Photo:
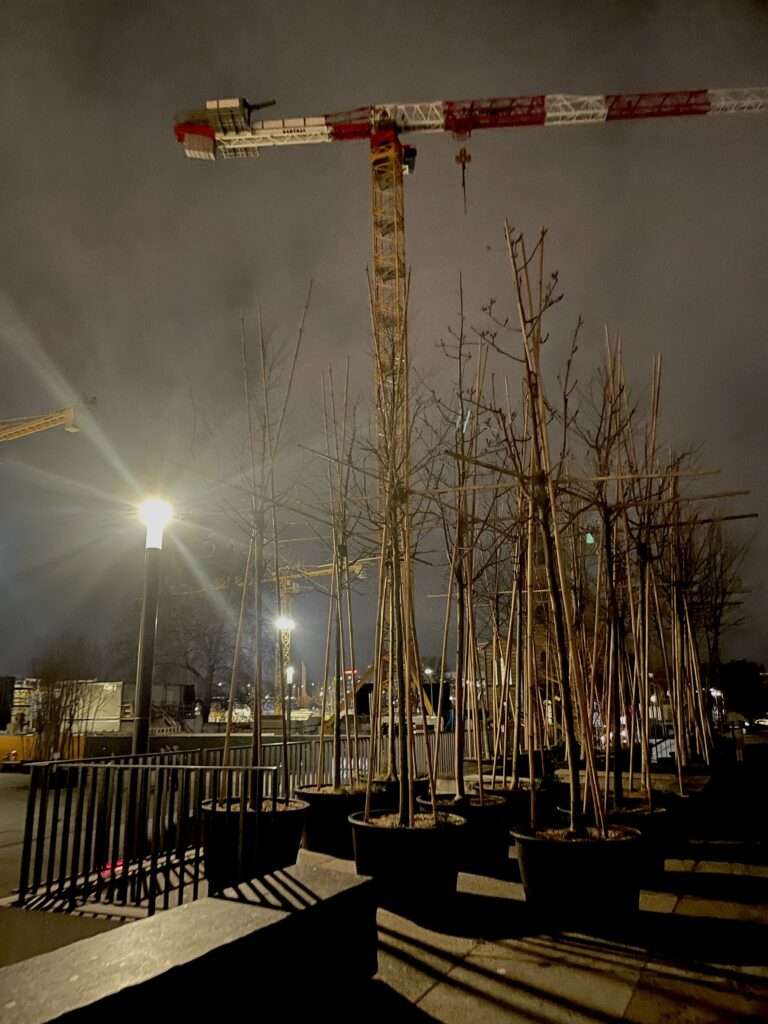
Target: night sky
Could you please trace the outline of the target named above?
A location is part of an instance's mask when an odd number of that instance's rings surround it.
[[[110,644],[139,594],[143,539],[130,508],[146,491],[163,490],[185,516],[174,532],[194,558],[202,537],[230,532],[210,482],[242,460],[243,418],[239,354],[241,315],[252,339],[259,305],[270,340],[292,343],[310,278],[315,282],[286,446],[279,470],[284,481],[310,458],[303,447],[320,443],[319,377],[332,361],[340,378],[348,356],[354,394],[369,399],[373,377],[365,269],[370,245],[367,145],[352,143],[267,152],[257,161],[187,162],[171,131],[175,114],[216,97],[277,98],[276,116],[320,114],[371,103],[561,92],[586,93],[768,85],[768,3],[475,2],[279,2],[3,0],[0,12],[0,417],[24,416],[74,403],[83,409],[79,436],[55,431],[1,446],[0,673],[25,673],[30,657],[64,629]],[[511,295],[501,233],[505,216],[527,233],[549,228],[548,260],[559,269],[565,297],[553,324],[552,366],[566,349],[569,327],[581,313],[585,321],[580,362],[584,376],[600,353],[604,324],[622,335],[631,384],[645,386],[654,352],[664,353],[663,426],[670,445],[701,448],[700,465],[723,470],[712,490],[751,489],[731,510],[765,512],[768,257],[768,118],[767,114],[481,133],[472,137],[466,217],[451,136],[423,136],[414,177],[407,181],[407,245],[412,274],[410,334],[414,366],[435,381],[449,372],[436,344],[455,320],[461,271],[470,321],[492,295],[503,306]],[[749,624],[727,645],[726,654],[768,660],[763,579],[768,543],[759,519],[735,536],[756,535],[745,584]],[[296,605],[302,651],[312,668],[321,660],[323,608],[316,596]],[[441,604],[421,596],[422,652],[432,654]],[[313,562],[326,554],[308,547],[297,554]]]

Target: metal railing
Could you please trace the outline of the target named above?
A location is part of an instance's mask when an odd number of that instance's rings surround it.
[[[203,803],[220,802],[235,815],[242,815],[238,828],[242,846],[247,799],[257,785],[262,797],[284,798],[283,744],[273,742],[263,744],[260,768],[250,768],[250,744],[230,747],[227,765],[223,765],[223,747],[98,757],[81,760],[41,762],[32,765],[17,898],[18,905],[69,908],[91,902],[146,906],[149,913],[197,897],[204,873],[203,842]],[[321,759],[319,737],[305,737],[287,743],[289,788],[291,795],[301,786],[333,783],[333,738],[324,737]],[[342,785],[366,779],[369,766],[370,736],[341,740],[340,761]],[[453,733],[442,736],[437,775],[451,775],[453,760]],[[427,775],[427,745],[423,733],[413,735],[416,774]]]
[[[262,798],[276,799],[275,769],[162,762],[153,754],[153,760],[143,763],[116,763],[110,760],[75,763],[50,762],[32,765],[17,901],[18,906],[56,906],[65,909],[93,901],[122,905],[146,905],[149,914],[190,898],[197,900],[203,864],[203,806],[222,803],[233,815],[244,816],[249,801],[259,810]]]
[[[320,752],[320,739],[315,736],[288,741],[288,773],[291,794],[299,787],[313,785],[331,785],[333,781],[333,737],[323,737],[322,770],[318,770],[321,763]],[[361,735],[357,740],[341,738],[341,782],[344,786],[367,778],[370,756],[370,735]],[[437,772],[438,777],[451,777],[454,769],[454,733],[445,733],[440,738]],[[262,743],[261,765],[283,769],[283,746],[281,742]],[[416,775],[427,776],[427,745],[423,732],[414,735],[414,747]],[[246,767],[250,758],[250,744],[229,747],[228,764]],[[222,765],[223,746],[202,751],[203,763]],[[430,736],[430,754],[434,758],[435,736]],[[282,797],[283,776],[281,771],[279,783]]]

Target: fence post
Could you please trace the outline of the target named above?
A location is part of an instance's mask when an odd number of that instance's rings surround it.
[[[39,766],[33,765],[31,768],[30,787],[27,804],[20,870],[17,902],[17,906],[23,906],[28,886],[31,855],[37,794],[39,786],[40,770]]]

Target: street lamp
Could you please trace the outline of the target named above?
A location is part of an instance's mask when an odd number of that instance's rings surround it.
[[[139,508],[139,518],[146,528],[146,548],[160,550],[162,545],[164,530],[173,517],[173,511],[171,506],[165,499],[151,498],[144,501]]]
[[[133,754],[148,753],[149,743],[153,670],[158,608],[160,562],[164,529],[172,518],[173,512],[169,502],[156,498],[151,498],[143,502],[139,508],[139,518],[146,528],[144,583],[142,610],[138,644],[134,719],[132,749]]]

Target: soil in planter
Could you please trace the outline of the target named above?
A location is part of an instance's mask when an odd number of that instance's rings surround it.
[[[434,816],[430,813],[416,813],[412,823],[407,826],[400,826],[399,813],[394,812],[384,815],[376,815],[375,822],[376,827],[390,829],[404,827],[419,829],[431,828],[435,827]]]
[[[623,827],[607,827],[605,835],[596,827],[589,826],[584,829],[582,833],[578,834],[566,828],[549,828],[537,830],[535,834],[537,838],[573,843],[603,841],[624,841],[633,839],[633,835],[627,835]]]

